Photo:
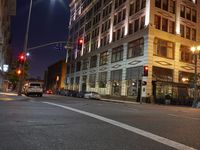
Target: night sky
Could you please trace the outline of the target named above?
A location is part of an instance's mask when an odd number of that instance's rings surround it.
[[[58,41],[66,41],[67,37],[68,24],[69,20],[69,15],[68,0],[33,0],[33,4],[32,11],[30,26],[28,47],[32,47],[40,45],[46,43]],[[32,50],[30,51],[31,55],[28,59],[30,64],[30,68],[29,73],[30,77],[39,77],[43,78],[44,72],[47,68],[50,65],[61,59],[65,59],[66,51],[64,50],[56,50],[54,45],[48,47]],[[12,45],[13,53],[15,59],[19,52],[23,50],[25,34],[29,8],[30,0],[17,0],[17,12],[16,16],[12,17],[11,25]]]

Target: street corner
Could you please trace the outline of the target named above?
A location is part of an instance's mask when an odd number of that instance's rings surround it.
[[[0,92],[0,101],[12,101],[21,100],[25,100],[28,99],[24,96],[19,96],[15,93],[6,93]]]
[[[11,101],[16,99],[13,98],[5,97],[1,97],[0,95],[0,101]]]

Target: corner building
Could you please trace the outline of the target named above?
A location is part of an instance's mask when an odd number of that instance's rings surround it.
[[[174,98],[193,98],[194,93],[194,89],[191,85],[194,75],[194,56],[190,49],[193,46],[199,45],[200,35],[200,16],[200,1],[194,0],[71,0],[70,5],[71,17],[70,15],[69,36],[68,42],[72,43],[73,48],[68,50],[69,52],[67,66],[66,88],[81,91],[96,91],[103,95],[132,97],[134,99],[141,99],[146,100],[151,97],[158,101],[168,95]],[[84,43],[81,49],[78,49],[77,44],[78,39],[83,39]],[[144,76],[144,66],[148,66],[148,76]]]

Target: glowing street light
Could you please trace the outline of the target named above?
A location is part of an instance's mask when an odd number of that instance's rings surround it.
[[[200,46],[193,46],[192,48],[191,46],[191,51],[192,51],[195,57],[195,74],[194,87],[194,91],[195,89],[194,94],[194,99],[192,107],[196,107],[196,106],[198,102],[198,87],[197,83],[198,79],[197,68],[197,57],[200,53],[199,54],[200,50]]]

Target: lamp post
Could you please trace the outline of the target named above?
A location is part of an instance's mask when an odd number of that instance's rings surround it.
[[[194,100],[192,106],[192,107],[196,107],[198,99],[198,87],[197,83],[198,79],[197,68],[197,62],[198,62],[197,58],[200,53],[199,54],[200,50],[200,46],[193,46],[192,48],[191,46],[191,51],[192,51],[195,57],[195,74],[194,87],[194,91],[195,89],[194,94]]]

